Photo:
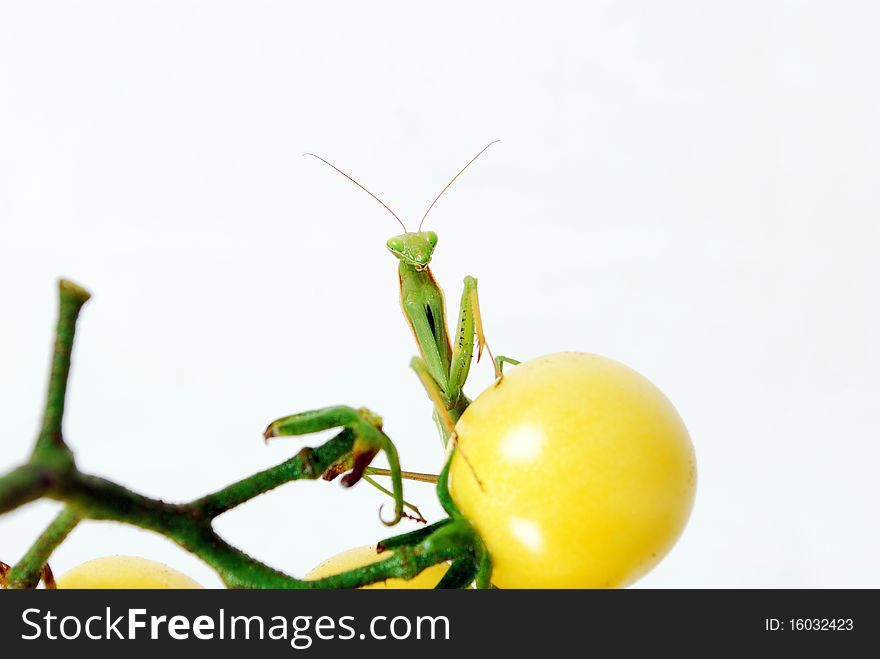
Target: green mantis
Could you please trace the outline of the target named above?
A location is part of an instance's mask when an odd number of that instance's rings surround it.
[[[470,276],[465,277],[456,329],[451,338],[448,331],[444,295],[429,267],[438,239],[436,232],[422,230],[426,218],[439,199],[463,172],[495,142],[491,142],[472,158],[446,185],[432,202],[423,216],[416,231],[411,233],[397,214],[380,199],[355,179],[323,158],[311,153],[304,154],[319,159],[358,186],[384,207],[403,227],[404,233],[388,239],[386,246],[398,260],[401,308],[415,339],[420,355],[411,361],[411,366],[418,376],[434,405],[434,417],[444,447],[451,448],[450,439],[454,437],[455,424],[470,402],[463,391],[472,363],[475,341],[478,362],[484,349],[492,356],[486,341],[480,310],[476,279]],[[340,465],[339,470],[353,469],[343,480],[343,485],[352,485],[362,477],[371,459],[380,449],[384,449],[389,458],[396,505],[395,518],[389,524],[395,523],[401,518],[403,502],[399,492],[401,473],[393,447],[381,431],[381,419],[367,410],[356,410],[346,407],[334,407],[280,419],[269,426],[266,437],[304,434],[334,427],[343,427],[354,433],[356,438],[352,464]],[[496,377],[500,379],[502,363],[518,363],[506,357],[493,358]]]

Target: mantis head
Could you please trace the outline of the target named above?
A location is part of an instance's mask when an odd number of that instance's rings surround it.
[[[386,243],[388,248],[397,258],[420,271],[428,267],[435,247],[438,240],[437,234],[432,231],[409,232],[390,238]]]

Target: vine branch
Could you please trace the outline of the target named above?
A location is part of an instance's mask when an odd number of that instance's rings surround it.
[[[394,577],[412,578],[428,566],[448,560],[461,560],[471,555],[471,547],[420,535],[410,544],[402,543],[390,558],[367,566],[314,581],[296,579],[264,564],[223,540],[213,529],[212,522],[217,516],[283,484],[297,480],[319,478],[332,467],[350,458],[359,437],[348,426],[320,447],[303,449],[293,458],[188,503],[176,504],[144,496],[109,480],[80,472],[63,437],[62,424],[77,318],[90,293],[75,284],[63,279],[59,284],[59,314],[43,422],[29,462],[0,477],[0,515],[39,498],[46,497],[64,502],[66,506],[39,537],[18,564],[11,568],[2,564],[3,580],[11,587],[32,588],[37,585],[42,570],[54,550],[82,520],[111,520],[136,526],[164,535],[214,568],[228,587],[311,588],[351,588]]]

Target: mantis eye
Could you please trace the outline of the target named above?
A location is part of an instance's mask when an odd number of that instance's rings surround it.
[[[436,233],[432,231],[427,232],[427,239],[432,248],[435,247],[438,241],[438,237]]]
[[[404,247],[403,240],[399,237],[393,237],[387,240],[387,246],[391,251],[401,253]]]

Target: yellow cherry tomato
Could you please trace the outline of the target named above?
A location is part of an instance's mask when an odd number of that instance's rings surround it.
[[[57,588],[62,589],[199,589],[203,587],[187,576],[164,564],[146,559],[132,556],[109,556],[91,560],[73,568],[57,580]]]
[[[455,502],[483,539],[493,562],[493,583],[500,588],[554,587],[559,588],[625,587],[655,566],[676,542],[689,517],[697,485],[694,449],[684,424],[669,400],[647,379],[619,362],[596,355],[581,353],[558,353],[534,359],[513,369],[473,401],[456,425],[459,445],[450,469],[450,492]]]
[[[394,552],[390,550],[377,554],[375,545],[368,545],[347,550],[328,559],[319,564],[305,575],[305,580],[315,580],[374,563],[389,558]],[[361,587],[367,589],[433,589],[444,576],[449,566],[445,564],[438,564],[429,567],[410,580],[395,578]]]

